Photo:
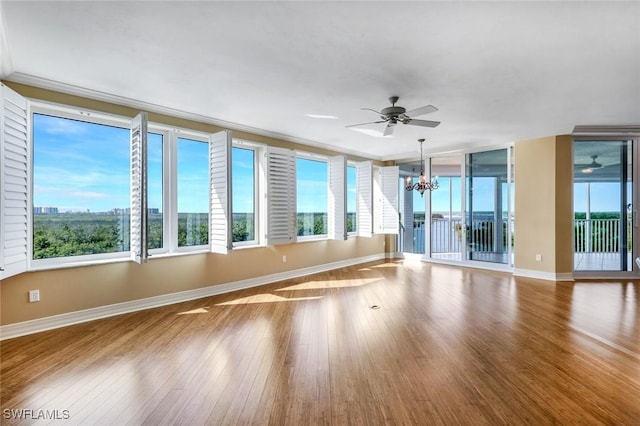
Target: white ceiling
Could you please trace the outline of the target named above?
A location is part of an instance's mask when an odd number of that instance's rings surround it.
[[[640,125],[640,2],[601,2],[267,2],[24,2],[0,1],[4,41],[0,45],[0,78],[49,87],[68,85],[67,91],[106,93],[137,102],[188,112],[235,124],[236,128],[254,128],[306,143],[378,159],[397,159],[418,155],[418,138],[426,138],[425,152],[446,151],[462,147],[490,145],[571,132],[575,125]],[[393,138],[373,137],[344,127],[350,124],[377,120],[377,114],[359,108],[383,109],[392,95],[400,96],[398,104],[410,109],[432,103],[440,111],[419,118],[443,122],[435,129],[398,125]],[[309,118],[306,114],[333,115],[338,119]]]

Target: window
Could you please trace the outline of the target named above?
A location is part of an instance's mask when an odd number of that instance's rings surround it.
[[[163,230],[164,226],[163,215],[163,135],[156,133],[148,133],[147,160],[148,170],[147,174],[148,184],[148,217],[147,221],[148,225],[148,230],[147,234],[148,242],[148,249],[158,249],[163,248]]]
[[[314,236],[327,234],[327,219],[328,205],[327,201],[328,187],[328,176],[327,163],[324,161],[313,160],[305,158],[296,158],[296,184],[297,206],[297,236]]]
[[[33,259],[45,259],[129,251],[129,233],[130,177],[129,142],[130,130],[126,128],[37,113],[33,113]]]
[[[356,211],[357,213],[357,191],[356,166],[347,166],[347,195],[346,193],[347,201],[347,232],[350,233],[356,232],[357,228]]]
[[[232,237],[234,243],[247,243],[256,241],[256,158],[256,151],[253,149],[233,147],[232,152],[232,186],[233,190],[232,199]]]
[[[230,130],[209,134],[148,123],[145,111],[131,118],[35,102],[31,104],[18,94],[0,85],[3,102],[2,119],[4,169],[1,176],[7,202],[0,217],[4,232],[0,237],[0,260],[4,268],[0,277],[11,276],[29,269],[29,250],[36,269],[114,259],[130,259],[140,263],[146,262],[149,251],[156,255],[208,250],[215,253],[227,253],[233,245],[288,244],[296,241],[297,237],[345,239],[347,226],[346,156],[328,157],[311,154],[296,155],[293,150],[234,140]],[[356,199],[362,180],[355,167],[349,167],[349,232],[355,232]]]
[[[209,241],[209,156],[209,147],[207,142],[181,138],[177,138],[177,201],[178,223],[178,247],[207,245]]]

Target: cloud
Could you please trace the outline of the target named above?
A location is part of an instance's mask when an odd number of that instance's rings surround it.
[[[232,164],[232,168],[235,170],[236,169],[249,170],[253,172],[254,168],[254,163],[252,162],[236,161],[234,160]]]
[[[47,134],[56,135],[78,135],[85,134],[91,124],[85,123],[78,121],[67,119],[38,114],[35,114],[34,120],[36,129]]]
[[[111,198],[111,195],[106,193],[97,192],[91,191],[71,191],[73,192],[68,192],[68,195],[73,197],[90,198]]]

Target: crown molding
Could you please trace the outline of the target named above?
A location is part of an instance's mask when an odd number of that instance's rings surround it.
[[[3,79],[12,82],[86,98],[141,110],[212,125],[226,129],[248,133],[321,149],[371,160],[384,161],[380,156],[373,156],[369,153],[346,149],[315,141],[284,134],[205,116],[200,114],[182,111],[177,109],[95,90],[43,78],[27,74],[16,72]]]
[[[576,125],[573,130],[572,135],[591,135],[595,136],[600,135],[621,135],[636,136],[640,135],[640,125]]]

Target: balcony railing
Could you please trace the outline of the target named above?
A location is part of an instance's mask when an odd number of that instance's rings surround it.
[[[574,219],[574,248],[576,253],[616,253],[621,251],[621,246],[620,242],[622,221],[621,219]],[[626,241],[622,249],[630,253],[632,249],[631,238],[632,240],[632,224],[631,220],[626,220]]]
[[[620,229],[622,221],[618,219],[574,219],[574,247],[576,253],[615,253],[620,251]],[[485,252],[506,251],[507,237],[507,219],[503,220],[503,230],[501,234],[496,233],[495,220],[473,220],[470,228],[467,228],[467,242],[472,243],[474,252]],[[431,253],[457,253],[462,252],[464,239],[461,219],[436,219],[431,222]],[[425,253],[425,219],[414,219],[413,224],[413,253]],[[627,220],[627,241],[624,250],[631,253],[632,222]],[[495,239],[501,237],[502,241],[501,247],[494,243]],[[513,219],[510,224],[513,232]]]

